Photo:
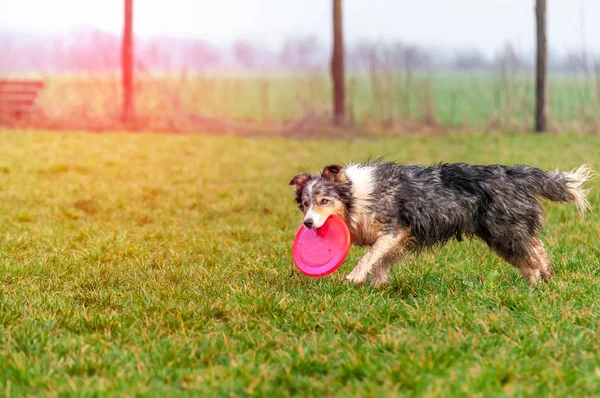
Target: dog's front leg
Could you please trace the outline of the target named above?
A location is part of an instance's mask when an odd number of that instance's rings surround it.
[[[358,281],[360,280],[363,282],[367,274],[368,274],[367,269],[370,260],[373,254],[373,248],[371,248],[361,259],[351,273],[346,276],[346,279],[355,283],[362,283]]]
[[[404,239],[403,234],[401,237],[397,234],[395,235],[384,235],[378,239],[370,250],[363,257],[358,264],[350,274],[346,276],[346,279],[356,284],[360,284],[365,282],[367,277],[371,272],[374,266],[385,257],[397,246],[399,239]]]

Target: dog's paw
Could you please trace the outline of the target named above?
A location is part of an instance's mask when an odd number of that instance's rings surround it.
[[[372,274],[371,284],[373,287],[378,288],[389,283],[390,278],[389,271],[384,269],[376,269],[373,275]]]
[[[389,283],[389,278],[385,277],[374,277],[371,281],[371,285],[376,288],[379,288]]]
[[[359,270],[354,269],[351,273],[346,276],[346,280],[355,284],[361,284],[365,282],[366,280],[367,275]]]

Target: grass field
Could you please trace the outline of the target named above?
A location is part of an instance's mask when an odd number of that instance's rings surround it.
[[[581,222],[573,205],[547,204],[547,233],[543,239],[555,264],[555,277],[547,284],[529,290],[517,271],[499,260],[479,242],[453,243],[396,267],[391,285],[382,289],[348,286],[341,281],[362,255],[354,248],[343,267],[327,278],[311,279],[297,273],[290,258],[291,242],[301,219],[287,181],[298,171],[315,170],[327,163],[384,155],[402,162],[464,161],[482,163],[528,163],[549,169],[569,169],[586,162],[600,168],[600,137],[512,135],[475,135],[338,142],[318,141],[252,140],[224,137],[0,131],[0,394],[7,396],[39,395],[264,396],[505,396],[597,396],[600,392],[600,285],[599,218],[593,213]],[[594,180],[590,200],[597,213],[600,208],[600,180]]]
[[[389,129],[405,120],[423,120],[447,127],[475,130],[529,131],[533,125],[534,103],[534,76],[516,75],[504,77],[488,73],[447,73],[439,72],[432,75],[416,74],[408,80],[404,74],[375,74],[347,78],[347,111],[350,118],[360,125],[371,130]],[[137,128],[158,131],[197,131],[199,118],[216,118],[230,120],[280,121],[301,118],[308,114],[329,115],[331,107],[330,82],[328,76],[321,74],[298,76],[218,76],[176,75],[157,77],[139,74],[136,83]],[[120,127],[120,75],[92,75],[41,76],[47,85],[37,101],[43,115],[32,125],[55,129],[81,129],[110,130]],[[600,82],[592,78],[552,76],[549,83],[549,128],[558,131],[597,132],[600,112]]]

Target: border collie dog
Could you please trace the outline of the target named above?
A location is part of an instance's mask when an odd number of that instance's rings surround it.
[[[571,172],[549,172],[525,165],[509,166],[500,165],[440,164],[428,167],[378,161],[343,166],[327,165],[320,174],[299,173],[289,183],[295,187],[295,197],[299,208],[304,214],[304,225],[308,228],[320,228],[331,213],[340,216],[349,227],[353,245],[371,247],[346,279],[357,284],[364,283],[369,275],[373,285],[379,286],[388,282],[391,268],[405,253],[443,244],[452,239],[460,241],[465,237],[478,237],[503,258],[518,269],[529,284],[550,279],[552,275],[551,265],[538,234],[541,230],[544,216],[539,197],[543,197],[555,202],[575,202],[582,216],[590,206],[586,196],[588,191],[582,186],[596,174],[589,165],[584,165]]]

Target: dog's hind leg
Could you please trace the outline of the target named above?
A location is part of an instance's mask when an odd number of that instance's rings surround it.
[[[372,247],[363,257],[358,264],[350,274],[346,276],[346,279],[356,284],[360,284],[366,281],[367,276],[375,272],[376,278],[386,282],[389,278],[388,274],[394,263],[389,264],[387,259],[397,258],[398,253],[402,253],[405,249],[409,234],[405,231],[401,231],[393,235],[384,235],[379,238]],[[382,267],[386,268],[380,269]]]
[[[503,246],[492,246],[498,253],[512,265],[517,268],[526,280],[529,285],[542,281],[547,281],[553,276],[552,267],[542,243],[537,237],[532,237],[526,246],[517,251],[513,250],[509,253],[505,250],[503,250]]]
[[[551,263],[548,258],[542,242],[538,238],[534,238],[529,246],[526,254],[520,258],[511,260],[511,263],[518,268],[520,272],[530,285],[542,281],[547,281],[552,277],[553,271],[552,273]]]

